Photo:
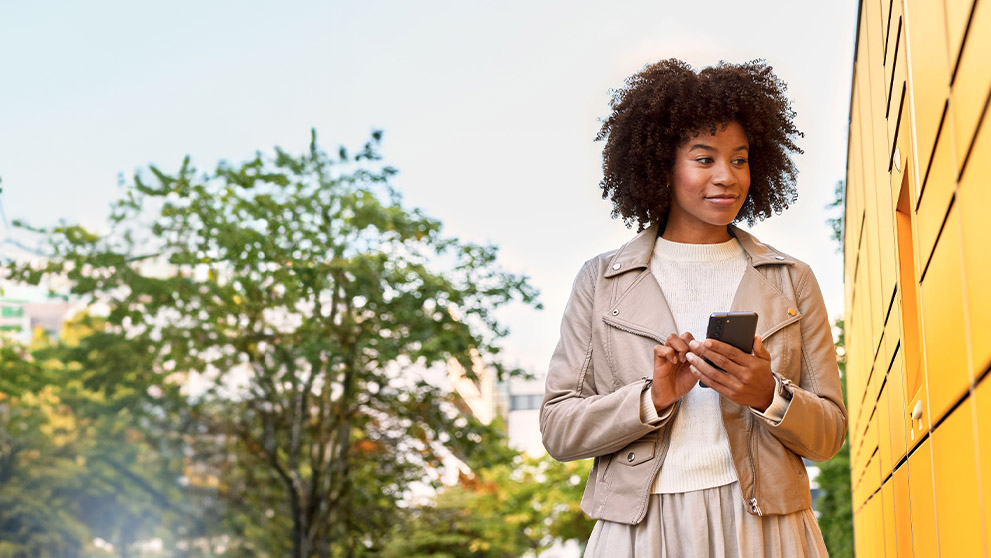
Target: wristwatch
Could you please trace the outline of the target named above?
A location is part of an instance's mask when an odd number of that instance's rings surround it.
[[[792,400],[794,393],[787,387],[793,385],[789,379],[782,377],[777,377],[777,392],[779,396],[788,401]]]

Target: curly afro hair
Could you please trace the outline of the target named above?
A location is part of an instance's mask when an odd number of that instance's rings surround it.
[[[697,72],[689,65],[677,59],[668,59],[645,67],[626,80],[623,88],[611,92],[611,112],[596,136],[596,141],[604,140],[602,189],[604,198],[613,201],[613,218],[621,216],[628,228],[635,225],[640,232],[653,223],[665,224],[670,204],[670,190],[667,186],[677,148],[707,129],[710,134],[733,120],[742,126],[748,137],[751,184],[748,195],[735,221],[746,220],[749,225],[781,212],[797,199],[795,184],[797,172],[790,153],[803,153],[794,141],[803,135],[793,123],[795,114],[786,95],[786,86],[762,59],[740,64],[720,63]]]

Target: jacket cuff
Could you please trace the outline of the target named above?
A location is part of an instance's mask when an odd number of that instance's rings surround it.
[[[775,375],[775,388],[772,403],[763,413],[751,407],[749,409],[755,415],[762,418],[771,426],[778,426],[783,419],[792,401],[782,396],[781,382],[779,378]]]
[[[656,409],[652,401],[649,388],[641,392],[640,401],[640,420],[645,424],[655,426],[666,419],[669,418],[675,406],[674,404],[670,405],[659,414]]]

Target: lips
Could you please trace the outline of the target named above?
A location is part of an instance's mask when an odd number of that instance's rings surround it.
[[[719,195],[715,196],[709,196],[704,199],[718,205],[730,205],[734,204],[737,200],[737,196],[729,195]]]

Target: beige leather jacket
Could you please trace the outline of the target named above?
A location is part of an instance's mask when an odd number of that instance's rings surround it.
[[[543,443],[552,457],[564,461],[595,457],[580,507],[592,518],[637,525],[644,518],[652,481],[664,463],[672,418],[676,417],[680,401],[667,418],[654,426],[640,421],[640,395],[649,385],[653,367],[653,348],[676,329],[661,289],[647,267],[658,231],[655,224],[620,248],[587,261],[578,275],[562,321],[560,340],[550,362],[540,420]],[[722,398],[721,411],[743,499],[750,514],[785,514],[809,508],[812,502],[807,474],[801,457],[823,462],[840,450],[846,430],[846,418],[830,324],[819,286],[809,266],[758,241],[751,235],[731,225],[730,230],[743,247],[749,262],[732,304],[731,311],[756,311],[759,315],[757,330],[772,357],[772,371],[794,395],[787,411],[777,427],[755,416],[749,409]]]

